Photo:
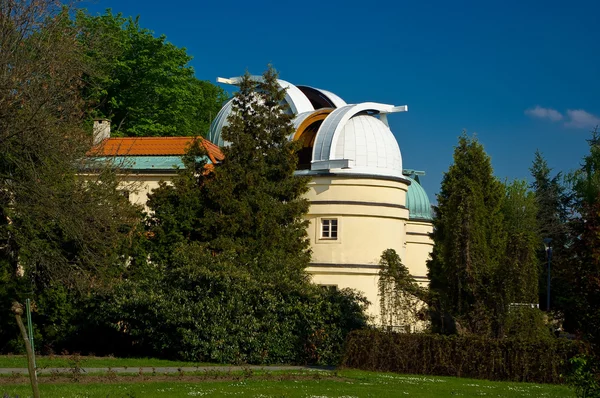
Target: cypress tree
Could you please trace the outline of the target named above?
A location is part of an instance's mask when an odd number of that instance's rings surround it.
[[[463,133],[460,137],[454,152],[454,162],[443,177],[434,223],[435,230],[433,236],[435,244],[431,259],[428,263],[430,286],[438,313],[445,313],[455,322],[460,331],[488,334],[492,332],[494,319],[498,319],[498,293],[495,288],[497,269],[501,266],[504,250],[505,235],[503,231],[501,210],[504,193],[503,185],[494,177],[490,159],[479,142]],[[440,325],[434,319],[433,325],[446,332],[454,329],[446,323]]]

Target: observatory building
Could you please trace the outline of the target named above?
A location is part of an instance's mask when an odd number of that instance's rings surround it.
[[[408,111],[407,106],[396,106],[372,102],[348,104],[338,96],[328,91],[307,86],[297,86],[279,79],[280,86],[286,89],[286,102],[294,118],[295,133],[288,139],[302,142],[296,174],[310,176],[309,191],[306,196],[310,203],[308,232],[312,250],[312,260],[308,270],[316,284],[341,288],[349,287],[362,291],[371,303],[369,311],[376,319],[379,313],[378,282],[379,260],[383,251],[390,248],[396,251],[415,279],[423,285],[427,282],[426,262],[433,247],[431,206],[426,193],[419,183],[420,172],[404,169],[400,147],[388,124],[388,116],[393,113]],[[220,136],[232,108],[232,99],[222,107],[211,126],[207,139],[220,147],[228,145]],[[219,77],[218,82],[235,85],[239,84],[241,77],[224,79]],[[253,80],[260,81],[261,76],[252,76]]]
[[[425,173],[404,168],[399,144],[388,124],[389,114],[408,111],[407,106],[396,106],[372,102],[348,104],[338,96],[328,91],[278,80],[280,86],[286,89],[285,101],[292,116],[295,130],[289,139],[301,142],[297,175],[310,176],[309,191],[305,196],[310,201],[308,234],[312,251],[312,260],[308,270],[314,283],[333,288],[352,288],[363,292],[371,304],[368,311],[376,323],[379,312],[378,282],[379,262],[382,251],[394,248],[415,279],[423,285],[427,283],[426,262],[433,248],[431,207],[428,197],[419,182],[419,176]],[[98,160],[112,159],[131,171],[123,176],[123,184],[134,183],[136,190],[126,193],[132,202],[145,205],[149,193],[158,186],[161,180],[169,181],[179,167],[184,167],[181,158],[193,137],[110,138],[110,121],[98,120],[94,127],[95,150],[88,156]],[[219,148],[229,144],[222,139],[221,133],[232,110],[232,99],[223,106],[212,123],[207,139],[201,140],[211,163],[219,163],[224,158]],[[240,83],[241,77],[219,78],[218,82],[235,85]],[[253,76],[258,82],[263,77]]]

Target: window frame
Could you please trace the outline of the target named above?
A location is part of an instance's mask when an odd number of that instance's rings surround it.
[[[319,239],[323,240],[334,241],[339,240],[339,219],[336,217],[324,217],[320,218]]]

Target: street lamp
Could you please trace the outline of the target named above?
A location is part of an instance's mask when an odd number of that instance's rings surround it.
[[[546,310],[549,311],[550,309],[550,300],[551,278],[551,268],[552,252],[552,248],[550,244],[552,240],[551,238],[544,238],[543,241],[545,248],[547,256],[547,263],[548,261],[547,268],[547,303]]]

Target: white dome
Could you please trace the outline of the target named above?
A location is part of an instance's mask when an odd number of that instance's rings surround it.
[[[231,112],[233,99],[230,99],[220,110],[215,118],[212,122],[208,134],[208,140],[217,145],[221,147],[225,145],[225,143],[221,136],[221,132],[224,126],[228,126],[228,118]]]
[[[402,159],[399,146],[389,127],[376,117],[363,114],[359,114],[346,121],[343,125],[328,130],[325,122],[317,134],[317,142],[313,150],[313,165],[310,170],[315,171],[327,169],[332,172],[341,173],[376,175],[403,178],[402,169]],[[333,113],[326,120],[333,116]]]
[[[327,106],[336,107],[346,106],[345,101],[336,95],[328,91],[316,88],[305,86],[296,86],[284,80],[278,79],[278,83],[281,88],[286,89],[285,103],[289,106],[289,112],[294,115],[305,114],[309,114],[319,107],[317,105],[324,106],[320,104],[315,96],[319,96],[325,102]],[[221,132],[224,126],[228,125],[228,118],[232,110],[232,103],[233,99],[230,99],[222,108],[212,122],[208,134],[208,140],[219,146],[229,145],[221,138]],[[241,81],[242,77],[233,77],[225,80],[231,84],[238,85]],[[263,81],[263,77],[254,75],[250,78],[257,82]]]

